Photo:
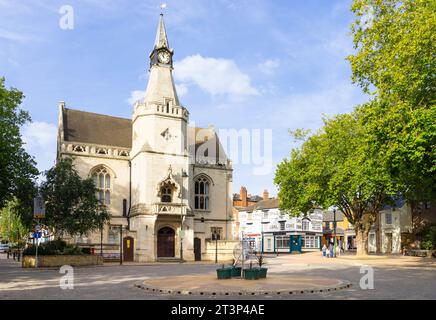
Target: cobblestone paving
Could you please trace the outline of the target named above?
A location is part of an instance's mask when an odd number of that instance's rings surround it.
[[[296,256],[290,256],[286,255],[267,258],[269,273],[286,277],[304,277],[341,279],[352,282],[352,288],[326,293],[308,294],[296,296],[285,296],[269,295],[248,297],[244,295],[241,299],[390,299],[436,299],[436,271],[434,260],[404,257],[358,260],[347,257],[343,259],[324,259],[315,254],[305,254]],[[59,285],[60,278],[64,275],[53,269],[48,270],[22,269],[18,263],[12,260],[7,260],[4,254],[0,254],[0,299],[128,299],[235,299],[239,297],[211,296],[177,296],[165,294],[151,294],[134,286],[149,278],[215,273],[216,265],[203,263],[199,264],[190,263],[180,264],[156,264],[146,265],[132,264],[120,266],[116,264],[108,264],[102,267],[86,267],[74,269],[74,290],[62,290]],[[374,269],[374,290],[360,290],[359,283],[362,276],[359,269],[363,265],[371,265]]]

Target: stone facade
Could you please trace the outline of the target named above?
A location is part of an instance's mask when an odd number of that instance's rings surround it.
[[[108,209],[111,219],[101,236],[99,232],[80,239],[81,243],[98,248],[102,236],[104,244],[120,244],[120,238],[133,237],[133,256],[135,261],[148,262],[162,258],[191,260],[209,258],[205,242],[216,235],[221,240],[232,240],[234,236],[232,210],[232,164],[225,154],[213,127],[203,128],[188,127],[189,112],[179,101],[172,76],[174,51],[170,49],[163,19],[161,15],[155,44],[150,57],[150,75],[144,99],[135,103],[131,120],[68,109],[63,101],[59,106],[58,158],[73,157],[75,166],[81,176],[94,178],[99,191],[98,196]],[[122,236],[118,231],[122,225]]]

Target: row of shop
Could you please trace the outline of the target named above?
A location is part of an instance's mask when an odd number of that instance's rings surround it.
[[[297,253],[315,251],[321,250],[322,244],[322,234],[318,233],[294,233],[278,232],[279,233],[252,234],[247,235],[243,238],[249,243],[252,250],[254,251],[266,253]]]

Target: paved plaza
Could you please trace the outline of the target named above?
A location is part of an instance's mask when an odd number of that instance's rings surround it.
[[[295,295],[283,295],[267,294],[259,296],[212,296],[180,295],[151,292],[138,288],[138,285],[164,277],[168,279],[181,276],[191,279],[197,276],[210,276],[213,282],[216,266],[212,263],[184,263],[126,264],[121,266],[117,264],[107,264],[97,267],[74,268],[74,289],[66,290],[60,288],[60,280],[63,275],[56,269],[22,269],[19,263],[11,259],[7,260],[5,255],[0,254],[0,299],[165,299],[290,299],[436,299],[436,259],[397,256],[387,257],[371,256],[363,260],[349,256],[333,259],[322,258],[318,252],[298,255],[284,255],[267,257],[268,274],[271,278],[280,277],[292,279],[312,279],[311,283],[322,285],[324,279],[336,279],[350,282],[352,286],[338,291]],[[359,285],[362,275],[361,266],[371,266],[374,271],[374,290],[362,290]]]

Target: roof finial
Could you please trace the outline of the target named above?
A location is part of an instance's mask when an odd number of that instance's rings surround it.
[[[167,6],[167,4],[165,3],[161,3],[160,7],[161,11],[161,15],[163,15],[163,11]]]
[[[169,45],[164,22],[162,10],[167,7],[165,3],[160,5],[161,11],[159,23],[155,42],[155,49],[158,48],[169,48]]]

